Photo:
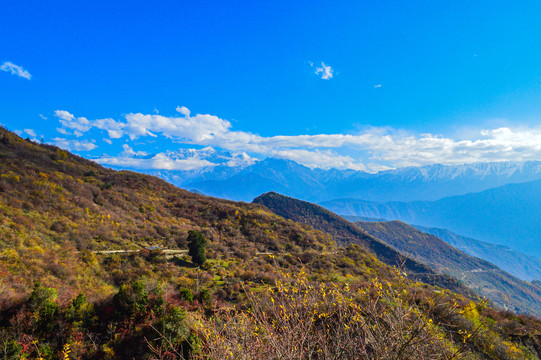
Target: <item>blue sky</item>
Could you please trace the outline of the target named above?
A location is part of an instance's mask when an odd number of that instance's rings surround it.
[[[541,47],[540,2],[460,1],[447,2],[423,1],[343,1],[338,3],[318,1],[175,1],[154,3],[138,1],[49,2],[19,1],[3,4],[0,21],[0,123],[26,136],[58,145],[105,164],[144,168],[190,169],[213,164],[207,157],[208,147],[231,152],[232,165],[272,156],[291,159],[312,167],[337,167],[374,171],[382,168],[437,163],[453,164],[482,161],[541,160]],[[189,160],[177,150],[192,149]]]

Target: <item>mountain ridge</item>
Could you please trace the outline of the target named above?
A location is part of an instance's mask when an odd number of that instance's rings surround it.
[[[537,280],[541,279],[541,260],[518,252],[508,247],[489,243],[466,237],[450,232],[449,230],[436,228],[429,228],[416,225],[410,225],[422,231],[437,236],[451,245],[464,252],[472,256],[478,257],[488,261],[496,265],[505,271],[527,281]]]
[[[541,224],[537,219],[541,218],[541,180],[535,180],[530,182],[511,184],[474,193],[444,198],[436,201],[394,202],[380,203],[364,201],[356,199],[340,199],[319,203],[323,206],[345,215],[353,215],[371,218],[382,218],[390,220],[400,220],[407,223],[427,227],[447,229],[463,236],[487,242],[506,246],[523,253],[531,254],[537,258],[541,258]]]
[[[208,167],[197,170],[178,171],[150,170],[144,172],[159,176],[178,186],[189,189],[195,189],[206,194],[234,200],[250,201],[263,192],[276,191],[292,197],[318,202],[348,197],[376,202],[397,201],[431,201],[447,197],[481,191],[511,183],[518,183],[541,179],[541,161],[479,163],[459,165],[430,165],[419,167],[409,167],[382,171],[374,174],[362,171],[333,169],[327,170],[316,168],[312,169],[290,160],[268,158],[249,165],[231,167],[221,163],[214,167]],[[246,190],[244,185],[250,182],[249,178],[254,178],[254,173],[258,175],[257,185],[251,190]]]
[[[516,306],[515,310],[529,307],[531,312],[539,312],[541,308],[541,289],[517,278],[504,271],[492,263],[469,255],[452,246],[438,237],[419,230],[414,227],[400,221],[378,222],[369,222],[358,221],[354,223],[370,234],[386,242],[401,251],[409,254],[437,270],[450,275],[460,280],[479,293],[492,301],[500,307],[509,308]]]

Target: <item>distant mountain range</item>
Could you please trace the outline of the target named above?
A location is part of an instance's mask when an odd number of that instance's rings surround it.
[[[518,184],[510,184],[476,193],[444,198],[436,201],[396,202],[379,203],[353,199],[344,199],[321,202],[321,205],[341,215],[353,215],[372,218],[382,218],[390,220],[398,220],[427,227],[443,228],[468,237],[507,246],[520,252],[541,258],[541,181],[537,180]]]
[[[541,308],[541,290],[537,287],[510,275],[493,264],[479,258],[468,255],[445,242],[433,235],[418,230],[400,221],[382,222],[365,222],[359,221],[354,223],[370,234],[382,240],[403,252],[443,273],[448,274],[459,280],[480,294],[490,299],[500,306],[507,308],[515,306],[524,307]],[[510,301],[510,297],[514,299]]]
[[[359,244],[377,254],[378,258],[391,265],[397,261],[396,251],[412,259],[409,269],[411,276],[420,271],[424,282],[430,282],[430,272],[421,265],[426,264],[440,274],[449,275],[459,280],[478,293],[488,298],[499,306],[515,311],[537,313],[541,310],[541,288],[523,281],[503,271],[489,262],[470,256],[451,246],[437,237],[420,231],[402,222],[359,222],[352,223],[317,205],[271,192],[255,198],[253,203],[262,204],[278,215],[297,222],[306,224],[332,235],[335,240],[342,245]],[[437,280],[445,282],[445,277]]]
[[[498,162],[447,166],[443,165],[433,165],[421,167],[412,167],[383,171],[373,174],[361,171],[332,169],[328,170],[311,169],[290,160],[269,158],[250,165],[238,155],[222,154],[210,148],[206,153],[201,151],[196,155],[216,165],[193,170],[169,170],[147,171],[147,173],[160,177],[180,187],[213,196],[234,200],[250,201],[255,197],[265,192],[274,191],[301,199],[318,202],[341,198],[352,198],[375,202],[402,201],[429,201],[451,196],[477,192],[511,183],[518,183],[541,179],[541,161],[519,162]],[[176,154],[176,158],[186,158],[195,155],[187,152]]]
[[[443,240],[449,244],[469,255],[483,259],[496,265],[505,271],[521,279],[529,281],[541,279],[541,260],[521,253],[513,250],[506,246],[492,244],[455,234],[445,229],[431,228],[413,225],[414,227],[423,232],[431,234]]]

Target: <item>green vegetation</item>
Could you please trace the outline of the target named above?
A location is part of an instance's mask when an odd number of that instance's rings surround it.
[[[393,358],[470,359],[534,359],[540,351],[541,322],[537,318],[494,310],[469,293],[458,294],[443,287],[462,289],[458,282],[442,281],[424,265],[411,262],[406,269],[397,269],[379,260],[370,244],[343,241],[346,233],[320,231],[309,225],[282,218],[259,204],[236,203],[185,192],[151,176],[109,170],[59,149],[26,141],[0,128],[0,332],[0,357],[11,359],[205,359],[248,358],[268,359],[291,358],[347,358],[352,354],[361,359]],[[205,249],[207,260],[200,266],[178,250],[187,250],[190,231],[198,232],[208,239]],[[427,269],[420,278],[412,275],[415,268]],[[173,257],[164,250],[177,250]],[[388,253],[385,261],[398,253]],[[419,281],[424,276],[430,284]],[[111,250],[131,250],[115,253]]]
[[[192,260],[195,265],[200,266],[204,264],[207,259],[205,255],[205,250],[207,243],[207,241],[203,235],[197,231],[193,230],[189,230],[188,237],[187,239],[189,252],[187,253],[191,256]]]

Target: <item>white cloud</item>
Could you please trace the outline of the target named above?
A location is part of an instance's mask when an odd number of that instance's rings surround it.
[[[56,128],[57,132],[58,132],[63,135],[73,135],[67,131],[63,128]]]
[[[143,169],[187,170],[191,170],[212,167],[219,165],[234,167],[244,167],[254,164],[257,160],[244,153],[219,152],[211,147],[207,147],[200,149],[180,149],[177,151],[166,151],[151,155],[143,151],[135,151],[129,144],[124,144],[122,153],[117,156],[104,156],[95,160],[104,165]]]
[[[90,120],[83,117],[76,117],[66,111],[58,110],[55,114],[64,127],[82,132],[95,128],[107,131],[111,138],[128,137],[133,140],[143,137],[166,137],[180,143],[213,147],[246,154],[248,160],[254,155],[258,157],[273,156],[290,159],[311,167],[329,168],[334,167],[373,171],[391,167],[426,165],[438,163],[445,164],[459,164],[490,161],[508,161],[541,160],[541,128],[525,128],[521,129],[505,127],[482,130],[459,139],[432,134],[414,134],[388,128],[367,128],[355,134],[326,134],[285,136],[279,135],[267,137],[242,131],[233,130],[230,122],[213,115],[205,114],[192,115],[186,107],[178,107],[177,111],[182,115],[169,117],[153,114],[132,113],[125,115],[123,120],[117,121],[112,119]],[[211,166],[212,162],[196,156],[189,159],[179,159],[167,153],[157,155],[150,159],[122,160],[155,168],[159,165],[169,169],[185,169],[200,166]],[[243,163],[242,158],[235,158],[230,161]],[[92,142],[85,147],[96,147]],[[104,161],[122,161],[109,159]],[[121,156],[127,157],[127,153]]]
[[[122,147],[123,147],[123,151],[121,155],[132,157],[143,157],[148,155],[148,153],[144,151],[135,151],[127,144],[123,144]]]
[[[41,114],[39,114],[39,117],[44,120],[45,120],[49,119],[45,116]]]
[[[180,107],[181,106],[177,106],[176,111],[184,115],[185,116],[189,117],[191,113],[189,109],[184,106]]]
[[[194,158],[180,159],[173,159],[165,153],[159,153],[150,158],[138,158],[127,155],[115,157],[102,157],[95,160],[100,163],[100,164],[106,165],[144,169],[182,170],[191,170],[204,167],[215,166],[217,165],[205,159]]]
[[[382,86],[382,84],[376,84],[375,83],[374,88],[381,88]]]
[[[107,138],[103,138],[103,141],[110,145],[112,144],[112,140],[111,140]]]
[[[2,71],[9,72],[14,75],[30,80],[32,76],[31,75],[28,71],[19,66],[8,61],[6,61],[1,65],[0,66],[0,70]]]
[[[32,129],[23,129],[26,134],[35,138],[37,136],[34,130]]]
[[[357,170],[366,170],[366,166],[359,162],[356,162],[351,156],[342,156],[333,151],[322,151],[318,150],[312,151],[301,149],[291,149],[289,150],[281,150],[273,152],[272,155],[275,157],[291,160],[304,165],[310,168],[345,168]]]
[[[84,117],[77,117],[65,110],[56,110],[55,115],[63,126],[65,128],[76,130],[82,132],[87,132],[93,127],[107,131],[110,138],[119,138],[127,134],[132,141],[143,136],[151,136],[156,137],[156,132],[171,138],[188,139],[192,139],[195,141],[203,141],[211,138],[217,135],[228,132],[231,125],[228,121],[220,119],[216,116],[205,114],[198,114],[192,117],[190,115],[190,111],[185,107],[178,107],[177,110],[185,116],[179,117],[168,117],[152,114],[130,113],[125,116],[126,122],[122,122],[116,121],[110,118],[94,120],[91,121]]]
[[[327,80],[333,78],[334,69],[331,68],[331,66],[327,66],[324,62],[321,62],[321,67],[316,67],[315,74],[320,75],[321,75],[321,79]]]
[[[89,120],[83,117],[76,118],[74,115],[64,110],[56,110],[55,115],[59,120],[62,125],[66,128],[80,131],[81,132],[85,132],[89,130],[92,126]]]
[[[142,136],[155,136],[154,132],[160,133],[170,138],[191,139],[197,142],[228,132],[231,125],[228,121],[220,119],[216,116],[205,114],[198,114],[192,117],[188,115],[181,117],[167,117],[159,115],[146,115],[139,113],[134,114],[129,114],[125,116],[127,122],[123,126],[123,130],[132,140]],[[186,109],[185,113],[189,114],[189,110]]]
[[[86,132],[95,127],[102,130],[106,130],[110,138],[119,138],[123,136],[122,129],[125,125],[109,118],[95,120],[91,121],[84,117],[77,117],[65,110],[56,110],[55,115],[63,126],[63,128],[57,128],[57,131],[63,134],[67,134],[66,128],[74,130],[74,134],[78,137],[82,136]]]
[[[82,141],[76,140],[70,140],[62,138],[57,137],[53,139],[52,143],[57,146],[64,149],[71,151],[75,150],[76,151],[89,151],[98,147],[93,141],[83,140]]]
[[[123,136],[123,124],[119,123],[114,120],[110,118],[105,118],[107,119],[102,119],[96,120],[91,123],[91,125],[97,128],[102,130],[106,130],[108,133],[109,137],[114,139],[119,138]]]

